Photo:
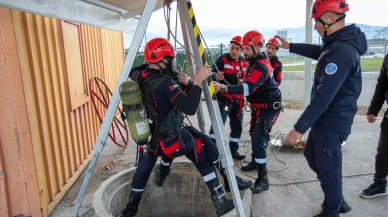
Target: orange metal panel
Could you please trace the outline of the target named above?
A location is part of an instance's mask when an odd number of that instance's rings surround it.
[[[31,70],[33,90],[35,96],[35,100],[32,105],[33,106],[39,108],[39,112],[35,114],[36,120],[39,126],[39,135],[42,141],[41,145],[45,171],[47,175],[46,179],[48,195],[48,200],[52,201],[56,192],[58,191],[57,186],[57,179],[55,171],[56,169],[54,165],[55,163],[53,152],[52,144],[50,123],[51,119],[49,115],[50,113],[48,104],[47,93],[51,91],[47,85],[46,78],[48,71],[46,67],[47,65],[47,59],[44,53],[42,53],[43,39],[38,30],[41,28],[40,16],[27,14],[28,18],[26,19],[28,27],[30,31],[29,34],[30,38],[29,43],[31,50],[29,58],[33,61],[32,70]]]
[[[6,187],[5,176],[4,178],[5,173],[4,154],[2,150],[2,140],[0,136],[0,215],[1,216],[9,216],[11,211],[9,205],[8,201],[9,199],[8,195],[9,193]],[[8,72],[5,53],[5,43],[3,36],[3,31],[6,29],[3,29],[1,20],[2,21],[3,20],[7,12],[2,8],[0,8],[0,78],[6,77],[5,73],[9,73]],[[0,118],[3,118],[6,114],[2,113],[6,110],[5,104],[3,102],[0,106]],[[6,127],[9,127],[3,124],[0,127],[0,134],[1,136],[1,134],[3,130],[7,131]],[[4,94],[3,85],[2,85],[0,88],[0,95],[2,99]]]
[[[33,144],[42,144],[41,139],[38,135],[39,135],[39,125],[35,117],[34,119],[35,114],[39,112],[39,108],[34,106],[30,106],[31,102],[35,101],[35,95],[33,92],[32,81],[31,83],[32,77],[30,71],[31,71],[32,61],[29,56],[29,52],[30,48],[27,46],[28,42],[29,35],[28,34],[32,30],[27,29],[26,22],[26,14],[16,11],[12,12],[15,30],[15,34],[18,45],[18,54],[20,61],[21,73],[23,81],[23,85],[26,103],[29,107],[25,112],[28,116],[28,124],[30,129],[31,137],[31,142],[33,145],[33,152],[35,160],[36,171],[38,171],[36,180],[38,181],[39,185],[39,194],[35,195],[40,197],[40,201],[42,205],[36,207],[42,209],[43,216],[47,216],[45,205],[47,202],[48,195],[46,181],[46,173],[39,169],[45,166],[44,165],[41,146]]]
[[[67,176],[68,178],[70,174],[68,161],[66,159],[67,154],[68,154],[65,141],[65,133],[64,124],[57,124],[53,123],[51,127],[52,127],[52,134],[54,142],[53,141],[55,152],[55,159],[58,170],[58,183],[57,188],[60,189],[66,182]],[[47,62],[49,71],[54,72],[58,70],[58,65],[56,62],[57,57],[55,44],[57,41],[55,37],[55,33],[53,31],[53,27],[56,22],[52,19],[44,18],[43,27],[45,31],[44,37],[45,41],[46,52],[48,60]],[[49,79],[45,80],[53,86],[49,89],[53,89],[51,96],[50,102],[50,107],[51,117],[57,117],[59,123],[64,123],[63,118],[61,114],[65,111],[61,105],[61,99],[59,94],[54,94],[60,92],[60,85],[58,81],[58,73],[48,73]]]
[[[123,50],[115,49],[117,47],[124,47],[123,42],[123,37],[121,33],[116,31],[109,31],[105,29],[101,29],[102,35],[102,42],[103,58],[104,70],[108,70],[103,79],[105,80],[109,88],[113,91],[117,84],[117,79],[121,71],[122,66],[125,58]],[[118,61],[111,61],[112,58]],[[112,40],[113,37],[116,40]]]
[[[78,168],[78,170],[74,171],[72,175],[68,180],[67,184],[62,187],[61,191],[57,194],[54,196],[56,196],[55,199],[45,206],[48,214],[46,216],[51,213],[62,199],[71,188],[72,186],[77,180],[81,175],[84,170],[88,165],[88,164],[91,159],[91,155],[89,155],[80,165]]]
[[[56,85],[51,82],[51,77],[52,77],[50,72],[52,68],[50,67],[53,63],[50,60],[50,55],[48,46],[52,43],[46,39],[48,39],[49,26],[45,23],[51,19],[39,16],[36,17],[37,29],[38,31],[35,33],[39,34],[40,42],[40,48],[38,48],[39,56],[44,56],[41,67],[43,71],[48,73],[42,73],[42,79],[43,87],[47,90],[51,90],[45,92],[44,95],[45,100],[44,100],[47,111],[47,123],[48,131],[51,131],[48,135],[49,142],[47,145],[48,154],[50,155],[52,164],[50,164],[50,170],[52,167],[55,182],[52,183],[53,187],[53,193],[54,195],[60,191],[60,187],[61,185],[60,180],[63,180],[63,172],[61,164],[61,156],[59,148],[58,135],[55,129],[56,121],[51,121],[52,117],[56,117],[54,107],[57,107],[54,105],[55,99],[54,101],[55,96],[54,87]]]
[[[73,111],[75,119],[75,128],[77,131],[77,136],[78,144],[79,154],[81,162],[86,158],[86,156],[84,152],[84,148],[83,135],[81,124],[82,118],[83,118],[80,113],[81,108],[77,109],[78,110]]]
[[[91,141],[87,139],[89,138],[88,137],[86,129],[86,121],[87,117],[85,112],[83,111],[86,109],[87,105],[84,105],[79,109],[80,115],[82,118],[80,122],[80,127],[81,127],[80,131],[82,132],[82,139],[81,137],[83,152],[84,152],[83,156],[85,156],[85,158],[89,155],[90,151],[88,147],[89,145],[87,144]]]
[[[63,34],[63,38],[64,50],[66,62],[66,69],[68,78],[69,90],[69,94],[72,105],[70,110],[74,110],[79,107],[85,104],[88,100],[86,84],[84,72],[84,67],[82,55],[83,51],[82,46],[80,25],[68,22],[62,21]]]
[[[9,192],[6,197],[8,210],[7,216],[25,215],[26,216],[42,216],[37,177],[31,139],[31,135],[27,120],[25,97],[22,81],[20,64],[19,63],[17,42],[14,37],[17,31],[14,27],[11,10],[0,7],[0,47],[4,48],[0,50],[0,75],[2,83],[0,89],[1,102],[0,117],[2,124],[0,128],[1,151],[0,155],[2,179],[1,190],[4,193]]]
[[[64,43],[61,21],[12,10],[12,19],[9,23],[16,32],[13,36],[14,44],[7,42],[7,46],[15,46],[14,59],[8,57],[14,66],[20,67],[19,71],[13,70],[15,77],[6,79],[14,81],[19,76],[17,88],[18,92],[12,102],[16,102],[14,106],[8,106],[6,110],[2,107],[0,111],[1,116],[15,116],[16,120],[7,120],[7,124],[19,132],[10,132],[2,125],[0,129],[0,135],[13,135],[12,139],[6,141],[14,146],[7,147],[7,153],[16,153],[3,158],[0,154],[0,174],[9,171],[21,171],[21,181],[9,182],[6,174],[3,183],[0,176],[0,190],[4,186],[5,192],[20,189],[22,199],[16,200],[16,196],[9,198],[7,208],[9,214],[16,215],[20,213],[35,216],[47,216],[55,207],[75,182],[87,165],[91,157],[93,146],[101,125],[95,114],[90,102],[86,101],[74,110],[70,111],[71,103],[69,93],[69,86]],[[82,61],[85,77],[85,87],[89,86],[87,80],[96,75],[104,80],[113,91],[122,66],[124,58],[122,33],[80,25],[82,35],[78,39],[83,50],[82,55]],[[11,18],[10,10],[0,8],[0,22],[4,21],[3,17],[7,15]],[[9,196],[0,193],[0,202]],[[4,97],[4,92],[1,88],[0,96]],[[1,143],[3,144],[4,136],[1,136]],[[12,163],[17,159],[21,159],[17,163]],[[7,182],[13,184],[7,187]],[[0,70],[1,77],[4,70]]]
[[[4,162],[2,162],[4,158],[4,155],[2,151],[2,147],[1,140],[0,141],[0,216],[5,216],[3,217],[10,216],[10,205],[8,202],[9,199],[8,194],[9,194],[6,186],[4,174],[5,174],[5,171],[3,167]],[[1,35],[1,27],[0,29],[0,52],[2,52],[3,51]],[[0,69],[4,69],[2,67],[1,60],[0,63]],[[0,57],[1,59],[1,54]]]

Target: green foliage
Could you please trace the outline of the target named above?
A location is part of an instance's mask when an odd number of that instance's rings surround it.
[[[136,67],[137,66],[141,65],[145,63],[144,59],[144,55],[143,54],[139,54],[135,57],[134,64],[133,62],[132,68]]]

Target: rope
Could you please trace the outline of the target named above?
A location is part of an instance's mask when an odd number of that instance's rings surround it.
[[[176,13],[175,28],[175,35],[177,35],[177,29],[178,15],[178,11],[176,8]],[[176,41],[175,39],[174,48],[176,50],[177,39]]]
[[[216,69],[217,73],[221,72],[220,71],[218,68],[217,63],[216,65],[215,60],[207,45],[205,40],[200,30],[198,30],[201,37],[210,56],[211,59],[214,63],[214,65]],[[225,79],[221,79],[228,85],[230,85]]]
[[[284,186],[296,184],[301,184],[306,183],[319,181],[319,180],[315,178],[316,179],[311,179],[299,181],[290,182],[282,183],[270,183],[270,185],[275,186]],[[289,165],[287,162],[281,159],[277,156],[277,152],[283,147],[277,147],[279,146],[271,145],[274,146],[274,155],[276,159],[286,165],[285,167],[278,170],[268,170],[268,172],[279,172],[285,170]],[[367,173],[361,173],[343,176],[343,178],[348,178],[362,176],[372,175],[375,173],[373,172],[369,172]],[[281,139],[284,135],[279,131],[274,134],[270,136],[272,137],[276,137],[275,141],[275,145],[277,140],[281,140]],[[250,141],[246,139],[242,140],[239,141],[243,141],[244,147],[248,147],[249,149],[243,154],[247,154],[251,149],[247,143],[250,143]],[[246,172],[241,170],[243,173],[248,176],[254,179],[258,178],[250,174]],[[239,161],[238,162],[239,168],[241,169],[241,167],[244,162],[243,160]],[[244,134],[248,134],[248,132],[244,132]],[[268,151],[270,146],[268,144]],[[243,125],[246,126],[247,124]]]
[[[194,61],[194,65],[199,65],[195,63],[195,59],[193,53],[186,47],[176,38],[177,32],[177,27],[178,13],[178,9],[176,9],[176,17],[175,34],[171,31],[170,24],[170,12],[166,12],[167,5],[165,3],[163,8],[165,21],[168,29],[168,40],[170,40],[169,36],[171,35],[174,38],[175,42],[175,49],[176,47],[176,43],[177,43],[181,46],[187,51],[189,52],[192,57],[192,58]],[[207,45],[206,41],[203,36],[201,32],[198,27],[198,29],[199,33],[211,58],[212,61],[215,62],[215,60]],[[218,72],[220,72],[216,64],[214,64],[217,71]],[[224,78],[223,80],[229,85],[229,84]],[[189,66],[189,68],[193,67],[194,66]]]
[[[171,9],[170,4],[167,4],[166,1],[163,1],[163,5],[164,11],[163,9],[165,20],[166,18],[166,23],[169,30],[170,28],[170,11]],[[170,40],[170,32],[168,32],[167,35],[167,40]],[[165,7],[166,8],[168,9],[166,13]]]
[[[175,42],[175,44],[177,43],[183,48],[190,53],[191,56],[194,61],[194,65],[193,66],[189,66],[189,68],[194,67],[196,65],[194,56],[190,50],[186,47],[176,38],[176,34],[174,34],[171,30],[169,24],[168,26],[168,21],[166,15],[166,14],[164,11],[164,16],[166,24],[168,28],[168,33],[174,38]],[[165,8],[164,6],[163,9],[165,11]],[[177,19],[178,15],[176,18]],[[177,29],[177,24],[176,27]],[[178,12],[178,9],[177,10]]]
[[[309,180],[296,181],[292,182],[280,183],[270,183],[270,185],[275,186],[284,186],[298,184],[302,184],[307,183],[320,181],[317,179],[307,179]],[[348,178],[364,176],[372,175],[375,174],[370,172],[368,173],[364,173],[354,174],[350,175],[342,176],[342,178]]]

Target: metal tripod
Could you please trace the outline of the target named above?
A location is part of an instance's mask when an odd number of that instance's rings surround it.
[[[138,25],[136,31],[123,67],[121,71],[120,75],[105,117],[95,144],[93,156],[86,172],[86,175],[75,205],[72,212],[71,217],[78,217],[78,212],[86,191],[89,182],[94,172],[94,168],[98,158],[105,144],[113,118],[120,101],[119,94],[119,85],[128,79],[129,73],[145,32],[153,10],[154,10],[157,0],[147,0],[142,16]],[[236,210],[238,216],[245,217],[245,215],[234,172],[233,166],[234,166],[221,117],[217,100],[213,99],[209,90],[209,81],[204,81],[202,85],[207,106],[209,111],[214,132],[216,136],[217,144],[219,150],[222,163],[225,168]],[[182,30],[185,40],[185,46],[190,47],[191,51],[194,55],[196,64],[202,64],[196,67],[200,67],[205,64],[204,58],[200,56],[199,49],[202,45],[200,39],[195,37],[196,26],[193,26],[194,13],[189,14],[189,9],[192,9],[190,1],[182,0],[177,0],[178,8],[181,19]],[[191,70],[191,76],[194,77],[194,72]],[[191,56],[187,56],[187,58],[191,58]]]

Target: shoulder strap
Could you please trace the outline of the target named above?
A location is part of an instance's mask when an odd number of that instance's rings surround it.
[[[133,79],[131,80],[136,81],[137,78],[140,73],[141,75],[141,71],[142,73],[148,66],[148,64],[142,64],[142,65],[135,67],[134,68],[130,70],[130,76],[129,74],[130,79]]]
[[[154,106],[154,102],[152,98],[152,93],[168,76],[162,74],[158,74],[150,77],[144,80],[141,76],[142,75],[138,75],[137,80],[138,83],[141,88],[141,91],[146,109],[151,117],[153,122],[153,127],[151,127],[152,135],[151,139],[149,143],[151,145],[151,149],[148,150],[151,152],[155,152],[158,150],[159,146],[159,142],[157,138],[158,136],[159,129],[161,124],[156,110]]]

